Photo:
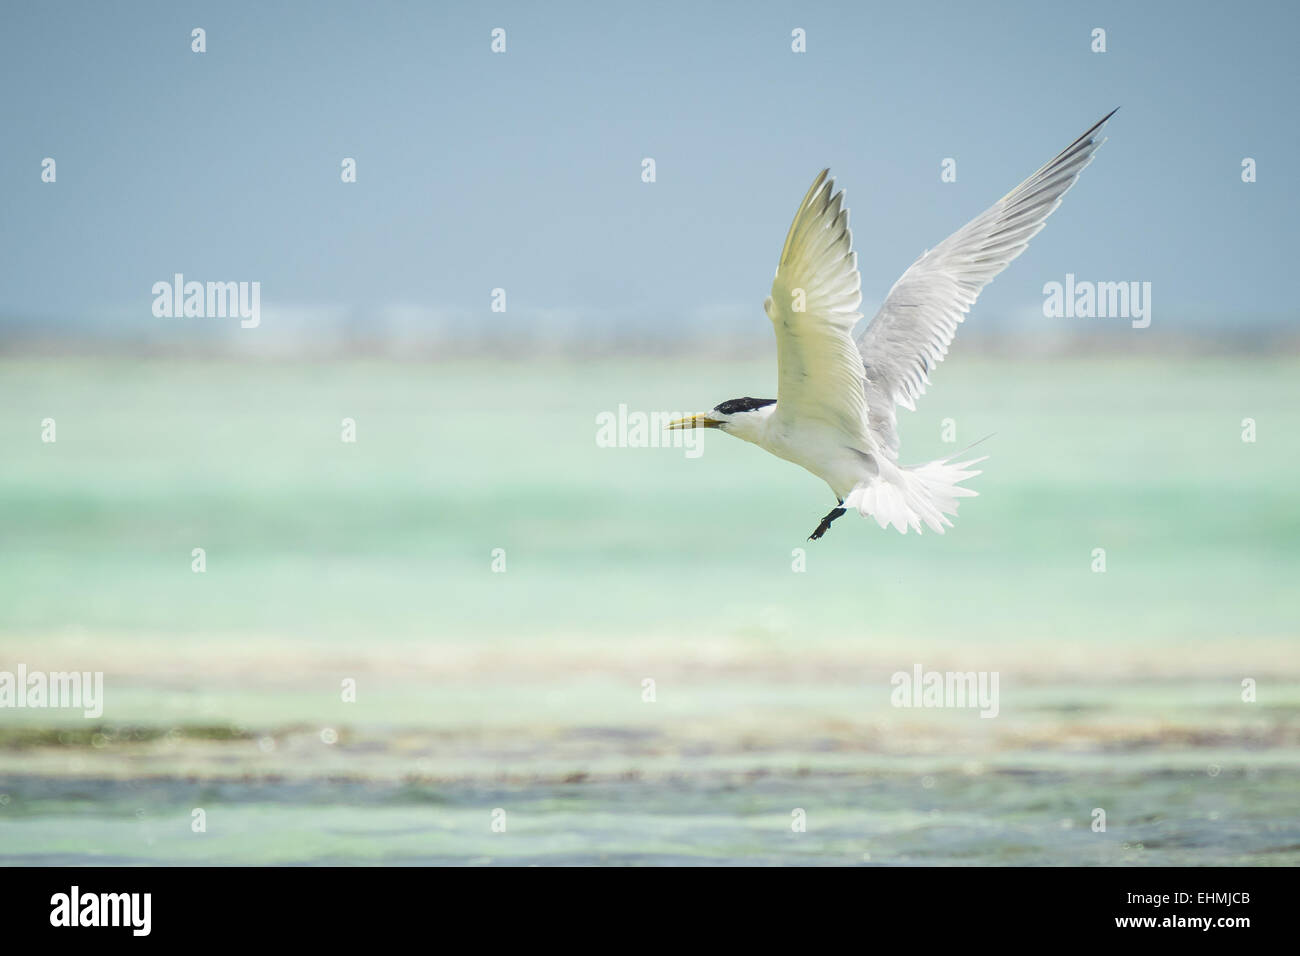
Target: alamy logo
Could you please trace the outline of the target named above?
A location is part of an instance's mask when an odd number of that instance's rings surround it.
[[[51,898],[50,924],[55,927],[131,927],[135,936],[149,936],[151,929],[151,893],[81,893],[77,885],[73,885],[68,893],[56,893]]]
[[[1049,281],[1043,287],[1043,316],[1050,318],[1129,318],[1133,328],[1147,328],[1151,321],[1151,282],[1108,282],[1076,281],[1073,273],[1067,273],[1064,283]]]
[[[685,457],[691,459],[699,458],[703,452],[703,431],[696,429],[677,429],[670,432],[664,430],[668,424],[683,417],[681,413],[630,411],[626,404],[620,403],[616,412],[602,411],[595,416],[597,448],[658,448],[662,447],[685,448]]]
[[[921,664],[915,664],[912,672],[899,671],[891,676],[891,706],[903,708],[980,708],[980,718],[995,718],[999,712],[999,672],[953,672],[923,671]]]
[[[84,718],[95,719],[103,715],[103,672],[56,672],[28,671],[25,664],[19,664],[16,672],[0,670],[0,708],[21,708],[82,709]]]
[[[161,281],[154,283],[151,290],[154,297],[152,308],[153,316],[161,318],[184,317],[211,318],[239,317],[241,328],[257,328],[260,323],[260,281],[216,282],[185,281],[183,274],[177,272],[171,282]]]

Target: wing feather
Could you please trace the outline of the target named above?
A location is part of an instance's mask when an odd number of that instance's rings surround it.
[[[862,316],[857,310],[861,301],[860,280],[843,191],[836,192],[828,170],[823,170],[806,193],[787,235],[771,293],[764,307],[775,328],[778,357],[778,409],[782,415],[831,425],[860,440],[868,440],[864,366],[851,332]]]
[[[1105,140],[1097,137],[1114,110],[982,214],[917,259],[896,282],[879,311],[857,339],[866,373],[866,395],[870,410],[870,427],[878,445],[897,456],[896,404],[912,410],[929,383],[929,373],[944,359],[956,331],[983,288],[1026,248]]]

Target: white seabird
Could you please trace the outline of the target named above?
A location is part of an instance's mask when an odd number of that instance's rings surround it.
[[[855,340],[852,331],[862,317],[860,282],[843,191],[836,192],[828,170],[822,171],[804,197],[785,241],[773,286],[763,306],[776,331],[778,368],[778,399],[739,398],[723,402],[711,411],[675,421],[668,428],[718,428],[800,466],[826,481],[839,501],[809,537],[815,541],[849,508],[903,532],[926,525],[941,535],[958,508],[958,498],[977,494],[960,483],[980,473],[969,469],[986,458],[954,462],[951,457],[915,466],[899,465],[896,405],[912,410],[929,383],[929,373],[944,357],[957,329],[984,286],[1023,252],[1105,140],[1097,137],[1114,110],[997,203],[915,261],[894,285],[876,315]]]

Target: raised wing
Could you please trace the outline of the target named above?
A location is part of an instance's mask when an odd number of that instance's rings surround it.
[[[834,193],[834,182],[823,169],[804,197],[785,241],[771,294],[763,305],[776,330],[778,362],[778,414],[829,425],[864,443],[869,441],[863,364],[851,332],[862,316],[857,310],[861,301],[860,280],[843,192]]]
[[[928,384],[930,371],[945,357],[956,330],[984,286],[1026,249],[1029,241],[1042,227],[1104,140],[1097,137],[1114,110],[1044,166],[975,219],[916,260],[897,281],[876,315],[857,340],[867,377],[866,396],[871,409],[870,425],[878,446],[896,457],[898,441],[895,425],[895,404],[911,409]]]

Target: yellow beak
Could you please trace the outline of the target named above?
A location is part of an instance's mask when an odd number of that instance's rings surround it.
[[[723,422],[709,417],[703,414],[696,414],[670,422],[665,428],[669,430],[680,429],[709,428],[720,428]]]

